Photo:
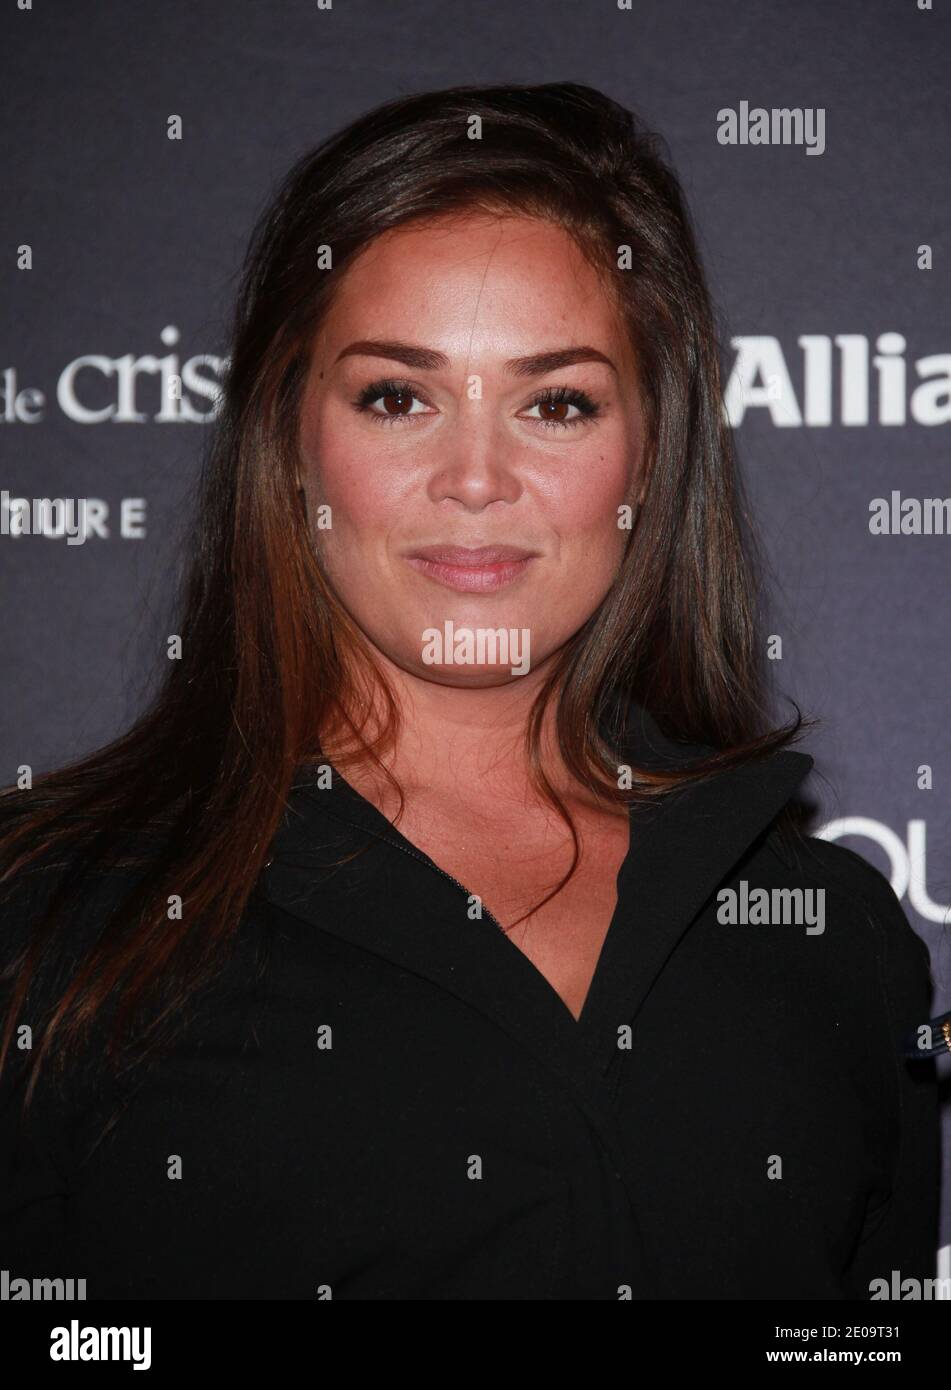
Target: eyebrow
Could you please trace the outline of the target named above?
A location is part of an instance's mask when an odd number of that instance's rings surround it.
[[[444,369],[450,365],[449,358],[442,352],[398,341],[374,340],[359,340],[344,348],[338,355],[336,362],[353,355],[373,356],[398,361],[415,370],[425,371]],[[568,347],[511,359],[503,363],[503,370],[518,377],[526,378],[541,375],[583,362],[591,361],[604,363],[617,373],[617,368],[611,359],[595,348],[581,345]]]

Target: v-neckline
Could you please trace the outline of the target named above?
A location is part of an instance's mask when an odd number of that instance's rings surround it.
[[[579,1030],[587,1028],[590,1016],[589,1006],[602,971],[609,944],[622,928],[618,925],[624,910],[623,878],[635,850],[635,817],[639,811],[651,810],[657,813],[661,807],[639,808],[634,806],[628,807],[628,846],[616,875],[616,897],[614,909],[604,935],[581,1009],[577,1018],[556,988],[528,955],[512,941],[509,932],[486,906],[482,897],[464,884],[405,835],[375,804],[348,781],[329,759],[325,763],[331,770],[331,778],[341,783],[347,794],[360,802],[364,822],[348,819],[332,806],[325,807],[331,815],[360,830],[368,829],[367,821],[376,821],[378,838],[416,859],[458,887],[470,899],[476,896],[482,903],[483,917],[505,940],[509,948],[526,962],[537,977],[543,990],[548,992],[559,1008],[563,1010],[570,1026]]]
[[[728,870],[791,797],[814,762],[808,754],[784,749],[759,761],[722,771],[652,803],[632,807],[629,851],[617,875],[617,900],[581,1012],[577,1019],[541,971],[512,941],[498,942],[508,934],[484,916],[470,921],[468,931],[450,929],[457,918],[449,897],[436,895],[422,916],[418,887],[394,874],[395,865],[377,855],[351,857],[327,871],[326,850],[342,848],[327,832],[328,822],[343,823],[429,867],[435,877],[462,895],[466,887],[411,841],[335,769],[330,788],[314,787],[319,765],[300,766],[285,819],[272,844],[272,866],[264,873],[261,888],[266,899],[298,918],[427,979],[490,1018],[581,1089],[617,1057],[621,1026],[632,1026],[654,982],[680,938]],[[629,702],[635,730],[620,743],[624,756],[642,765],[681,766],[706,751],[702,747],[670,743],[643,709]],[[363,907],[364,892],[373,900]]]
[[[600,1140],[627,1195],[635,1225],[639,1194],[630,1182],[613,1106],[612,1066],[632,1039],[642,1007],[681,940],[718,885],[797,790],[814,763],[809,754],[784,749],[756,762],[721,772],[655,802],[633,808],[629,852],[618,874],[617,902],[578,1020],[532,961],[484,917],[469,923],[470,931],[452,929],[460,921],[447,893],[422,894],[417,876],[400,875],[391,856],[370,854],[326,862],[327,850],[342,848],[328,832],[328,822],[343,823],[404,852],[398,858],[429,864],[435,882],[458,882],[393,826],[374,805],[342,779],[330,793],[305,785],[294,789],[295,804],[272,843],[274,858],[260,885],[263,899],[302,924],[390,963],[398,971],[424,981],[497,1030],[563,1086]],[[631,713],[647,719],[631,759],[645,765],[655,753],[681,764],[689,758],[685,745],[673,746],[634,702]]]

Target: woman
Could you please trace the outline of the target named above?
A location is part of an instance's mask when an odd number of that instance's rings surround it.
[[[804,721],[776,730],[766,717],[751,547],[721,408],[715,331],[693,234],[675,177],[629,113],[589,87],[556,85],[448,90],[392,102],[359,120],[297,163],[254,234],[238,303],[231,360],[173,659],[156,705],[117,743],[4,799],[4,952],[10,992],[3,1043],[4,1263],[19,1275],[85,1278],[87,1297],[444,1299],[868,1298],[876,1276],[929,1276],[937,1237],[937,1112],[932,1060],[902,1061],[899,1040],[929,1013],[929,961],[885,878],[850,851],[800,835],[792,801],[813,759],[790,748]]]

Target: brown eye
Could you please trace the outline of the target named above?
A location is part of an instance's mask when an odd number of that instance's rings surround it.
[[[414,398],[412,393],[400,390],[382,395],[377,398],[383,402],[385,413],[397,415],[410,413],[411,405]]]
[[[545,429],[569,429],[579,425],[583,426],[600,414],[600,407],[582,390],[566,386],[549,388],[536,396],[529,409],[540,413],[533,417],[535,423],[541,424]]]
[[[434,413],[425,409],[425,405],[418,393],[407,383],[389,379],[381,379],[370,384],[362,391],[353,403],[356,410],[370,416],[379,424],[390,425],[422,415]]]

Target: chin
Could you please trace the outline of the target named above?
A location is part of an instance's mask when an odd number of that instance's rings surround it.
[[[456,665],[434,665],[420,664],[418,660],[409,668],[421,678],[439,686],[476,689],[497,687],[521,679],[507,666],[475,666],[463,667]]]

